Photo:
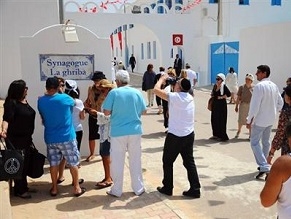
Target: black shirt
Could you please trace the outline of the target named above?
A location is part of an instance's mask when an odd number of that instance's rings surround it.
[[[4,106],[4,111],[3,120],[9,123],[8,124],[7,136],[14,146],[15,148],[19,149],[23,149],[27,148],[31,145],[32,139],[32,135],[34,131],[35,125],[35,117],[36,113],[34,109],[27,103],[23,103],[15,100],[8,100],[10,101],[5,101]]]

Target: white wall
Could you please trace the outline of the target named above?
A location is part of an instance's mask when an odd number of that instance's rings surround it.
[[[205,59],[201,60],[201,56],[192,61],[193,51],[199,50],[202,55],[209,51],[209,46],[195,45],[195,38],[212,36],[217,34],[217,4],[209,4],[207,0],[203,0],[200,4],[196,5],[193,9],[182,15],[176,13],[171,15],[149,14],[144,15],[138,14],[114,14],[110,13],[104,14],[78,13],[65,12],[65,19],[71,19],[77,24],[88,28],[100,37],[108,37],[120,25],[133,23],[137,26],[144,26],[144,30],[140,31],[140,35],[130,37],[132,43],[139,45],[143,41],[148,29],[151,30],[155,39],[161,43],[158,46],[161,55],[154,64],[157,65],[170,66],[174,62],[169,58],[169,54],[172,47],[172,41],[171,36],[175,33],[181,33],[185,35],[183,47],[185,62],[191,62],[191,66],[204,66]],[[0,57],[0,97],[5,98],[8,87],[12,80],[21,78],[22,70],[20,60],[19,38],[22,36],[31,36],[40,29],[59,23],[58,4],[58,0],[39,0],[37,1],[25,0],[20,1],[0,0],[0,16],[1,20],[0,31],[0,46],[1,50]],[[239,39],[239,33],[241,29],[253,26],[264,25],[277,22],[291,21],[291,1],[287,0],[282,0],[282,6],[271,6],[270,1],[252,0],[248,6],[239,6],[237,0],[223,1],[223,33],[224,41],[233,41]],[[141,64],[139,71],[143,72],[146,63],[153,62],[153,60],[144,60]],[[140,54],[140,46],[135,47],[135,54]],[[203,15],[203,10],[207,12]],[[201,71],[197,67],[196,71]]]
[[[226,41],[234,41],[238,40],[239,34],[242,29],[252,26],[259,26],[263,25],[276,23],[280,22],[291,21],[291,15],[290,11],[291,7],[291,2],[288,0],[281,0],[281,6],[271,6],[271,0],[266,1],[258,0],[250,0],[248,5],[239,5],[237,0],[222,0],[222,27],[223,35]],[[199,6],[193,8],[192,14],[199,11],[203,8],[207,8],[207,16],[203,17],[203,23],[202,30],[203,36],[213,35],[217,34],[217,14],[218,4],[209,4],[207,0],[203,0]]]
[[[0,31],[0,46],[1,50],[0,55],[0,98],[6,97],[8,87],[12,81],[21,78],[21,71],[19,40],[20,36],[30,36],[40,29],[53,24],[59,23],[58,8],[58,0],[39,0],[35,1],[27,0],[16,1],[6,0],[0,0],[0,16],[1,20]]]
[[[79,39],[79,43],[65,43],[62,33],[62,25],[55,25],[39,31],[36,35],[29,37],[22,37],[20,40],[20,53],[22,69],[22,78],[26,81],[29,88],[28,93],[28,103],[37,111],[37,98],[45,93],[45,81],[40,81],[40,71],[39,54],[94,54],[95,62],[95,69],[103,71],[109,80],[111,77],[111,61],[110,44],[109,39],[101,39],[99,38],[91,32],[79,26],[76,28]],[[39,114],[37,113],[35,125],[35,131],[33,137],[35,143],[44,153],[46,147],[43,138],[43,125],[42,127]],[[84,134],[81,149],[82,155],[88,155],[88,127],[87,118],[83,121]],[[93,82],[89,80],[77,80],[81,95],[80,99],[84,101],[86,99],[87,95],[88,86],[93,84]]]
[[[195,48],[193,42],[193,37],[199,35],[201,27],[199,21],[198,23],[192,22],[200,18],[200,14],[185,14],[182,16],[175,14],[168,14],[164,15],[154,14],[100,14],[67,12],[65,15],[66,19],[72,19],[77,23],[91,30],[99,36],[105,37],[109,37],[112,32],[117,28],[125,24],[134,24],[137,29],[133,28],[128,31],[129,47],[131,43],[135,45],[135,54],[140,54],[141,43],[144,43],[146,52],[146,42],[156,40],[157,44],[157,60],[152,59],[138,60],[138,71],[144,72],[148,63],[153,63],[157,71],[159,66],[173,66],[174,59],[170,58],[170,52],[172,48],[172,34],[184,34],[184,43],[183,47],[185,62],[190,58],[192,52]],[[113,39],[117,40],[116,34]],[[124,31],[123,36],[124,38]]]
[[[271,69],[271,73],[270,77],[273,82],[277,84],[280,90],[287,84],[285,82],[288,77],[291,77],[290,67],[291,35],[291,22],[285,22],[287,23],[282,23],[259,27],[247,28],[241,31],[240,38],[240,42],[239,71],[240,73],[239,78],[239,82],[242,83],[244,82],[244,77],[246,73],[251,73],[255,74],[257,69],[256,67],[262,64],[269,65]]]

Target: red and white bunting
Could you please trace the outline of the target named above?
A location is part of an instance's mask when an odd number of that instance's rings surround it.
[[[188,4],[182,8],[182,13],[188,10],[190,10],[196,6],[197,5],[201,3],[201,0],[196,0],[193,2]]]
[[[105,2],[101,2],[101,3],[99,7],[105,10],[109,9],[108,8],[108,5],[119,4],[123,4],[127,3],[127,0],[106,0]],[[81,8],[80,6],[79,11],[79,12],[88,13],[96,13],[98,12],[97,7],[90,8],[89,10],[86,8]]]

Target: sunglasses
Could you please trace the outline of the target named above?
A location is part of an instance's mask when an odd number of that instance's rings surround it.
[[[223,80],[220,78],[216,78],[217,81]]]
[[[65,84],[60,84],[61,87],[65,87]]]

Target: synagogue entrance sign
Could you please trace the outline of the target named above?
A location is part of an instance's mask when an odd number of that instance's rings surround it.
[[[40,68],[40,75],[41,81],[45,81],[49,77],[53,77],[55,76],[64,78],[65,80],[69,79],[74,80],[90,80],[94,70],[94,55],[86,54],[79,54],[75,55],[67,54],[39,54]]]

